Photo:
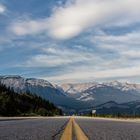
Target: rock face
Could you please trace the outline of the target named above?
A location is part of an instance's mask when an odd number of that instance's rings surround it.
[[[20,76],[10,76],[6,75],[8,76],[0,76],[0,82],[8,87],[13,88],[16,92],[20,93],[21,92],[29,91],[38,95],[48,100],[63,109],[64,111],[69,112],[75,112],[88,109],[89,108],[111,101],[118,102],[116,103],[121,104],[125,102],[130,102],[138,100],[140,100],[140,85],[138,84],[123,83],[116,81],[104,83],[96,83],[98,82],[90,83],[70,84],[65,84],[58,86],[59,85],[54,85],[47,81],[42,79],[29,78],[25,78]]]

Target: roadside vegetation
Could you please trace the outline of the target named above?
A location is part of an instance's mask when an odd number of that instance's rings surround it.
[[[49,116],[62,115],[62,111],[53,104],[48,101],[47,101],[36,95],[29,92],[21,93],[17,93],[12,89],[8,88],[5,86],[1,84],[0,85],[0,116],[38,116],[36,115],[43,116]]]
[[[98,115],[92,115],[96,117],[100,117],[113,118],[140,118],[140,114],[115,114],[117,115],[105,114],[100,115],[96,114]]]
[[[130,118],[134,119],[132,118],[140,118],[140,114],[123,114],[119,113],[113,114],[96,114],[88,113],[84,115],[87,116],[94,117],[98,117],[111,118],[125,118],[123,119],[127,118],[125,119],[129,118],[128,119]]]

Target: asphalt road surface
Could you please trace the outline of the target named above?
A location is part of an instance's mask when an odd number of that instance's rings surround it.
[[[70,118],[65,117],[61,118],[57,117],[59,118],[33,118],[27,119],[7,120],[0,120],[0,140],[60,140],[60,138],[64,132],[64,130],[68,123],[69,119]],[[77,123],[80,127],[81,129],[88,138],[90,140],[140,140],[140,122],[120,121],[107,120],[95,119],[86,118],[76,117],[73,121]]]
[[[62,132],[66,124],[69,119],[67,118],[40,118],[36,119],[26,119],[8,120],[10,121],[2,120],[0,122],[0,140],[58,140],[60,139],[60,135]]]
[[[111,120],[93,119],[86,119],[81,118],[77,119],[76,120],[76,121],[83,130],[90,140],[140,140],[140,122],[128,121],[115,121]]]

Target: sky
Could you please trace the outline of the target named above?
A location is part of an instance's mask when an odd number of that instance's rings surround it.
[[[44,79],[54,83],[90,82],[97,81],[101,82],[106,81],[114,81],[114,80],[131,82],[140,83],[140,7],[140,0],[29,0],[25,1],[21,0],[0,0],[0,75],[20,75],[26,77],[32,77]]]

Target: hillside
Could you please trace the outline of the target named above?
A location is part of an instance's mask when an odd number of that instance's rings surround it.
[[[11,89],[1,84],[0,85],[0,116],[17,116],[34,115],[51,116],[58,115],[62,115],[62,111],[55,106],[51,103],[34,94],[28,93],[27,92],[19,94],[15,92]]]

